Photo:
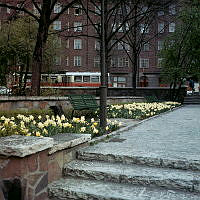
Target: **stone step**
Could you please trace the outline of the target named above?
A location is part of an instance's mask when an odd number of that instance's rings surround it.
[[[87,179],[107,181],[107,182],[124,183],[147,186],[162,187],[167,189],[178,190],[184,190],[190,192],[200,192],[200,177],[199,172],[195,172],[186,170],[182,170],[162,168],[151,167],[135,165],[130,165],[118,163],[95,162],[87,161],[74,160],[64,166],[64,175],[66,176],[77,177]]]
[[[200,161],[198,160],[187,160],[189,159],[183,157],[182,159],[178,158],[177,159],[164,157],[165,158],[154,156],[149,156],[141,155],[143,156],[135,155],[123,155],[119,153],[115,152],[115,154],[111,154],[103,152],[101,152],[98,148],[95,153],[93,149],[85,148],[87,149],[78,150],[77,153],[77,159],[79,160],[92,161],[101,161],[114,163],[117,162],[117,163],[132,164],[142,165],[149,166],[154,166],[163,168],[167,168],[180,169],[185,170],[200,171]]]
[[[67,178],[65,179],[61,179],[58,181],[51,183],[48,190],[49,194],[49,199],[52,200],[110,200],[166,200],[199,200],[200,198],[199,194],[196,194],[178,191],[168,190],[163,189],[151,188],[143,186],[135,186],[127,184],[117,183],[106,182],[94,180],[87,180],[75,178]]]

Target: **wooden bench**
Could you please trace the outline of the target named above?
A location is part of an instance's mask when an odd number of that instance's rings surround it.
[[[99,106],[96,101],[95,97],[92,95],[68,95],[69,100],[72,106],[73,106],[72,117],[73,117],[75,109],[76,110],[90,110],[94,111],[98,109],[99,107]]]

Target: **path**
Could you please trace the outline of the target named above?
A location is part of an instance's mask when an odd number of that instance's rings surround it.
[[[50,195],[56,200],[60,200],[65,197],[68,199],[107,199],[140,200],[199,200],[200,198],[200,120],[200,106],[191,105],[193,106],[185,106],[181,108],[145,122],[104,142],[82,149],[78,153],[78,160],[73,161],[66,166],[65,171],[66,178],[52,184],[50,188]]]

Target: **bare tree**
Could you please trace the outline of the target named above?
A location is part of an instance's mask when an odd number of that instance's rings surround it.
[[[130,8],[129,12],[123,12],[123,8],[124,8],[126,4],[126,0],[99,0],[101,1],[93,0],[88,1],[82,1],[82,8],[87,16],[87,26],[93,27],[93,33],[85,36],[90,37],[94,37],[99,41],[100,45],[100,49],[99,53],[100,57],[101,81],[100,92],[100,125],[104,130],[106,126],[107,110],[107,97],[108,77],[109,67],[111,62],[112,50],[116,45],[120,41],[125,37],[128,31],[126,25],[127,27],[127,21],[131,20],[131,14],[132,10]]]
[[[31,94],[35,96],[40,94],[40,85],[41,71],[43,64],[44,51],[48,36],[48,34],[51,24],[58,19],[61,15],[67,11],[67,9],[71,7],[78,2],[80,1],[78,0],[68,0],[64,1],[52,0],[43,0],[39,3],[35,0],[25,0],[17,2],[9,0],[5,0],[0,2],[0,7],[4,7],[13,10],[13,12],[23,12],[28,15],[34,18],[38,24],[37,37],[34,51],[33,55],[32,70],[32,83]],[[55,14],[53,13],[54,7],[57,3],[62,3],[62,5],[59,13]],[[37,12],[35,14],[33,11],[33,6]]]
[[[154,39],[158,37],[160,33],[163,33],[165,28],[169,25],[169,23],[173,22],[175,18],[174,15],[169,15],[168,10],[169,6],[177,4],[176,0],[162,0],[164,1],[156,0],[155,1],[149,0],[144,1],[140,0],[130,0],[125,4],[124,12],[128,12],[127,8],[132,10],[131,15],[131,20],[127,21],[129,30],[121,42],[124,47],[124,49],[127,54],[132,65],[132,88],[133,88],[132,92],[133,96],[136,95],[136,90],[137,82],[139,71],[139,56],[144,45],[148,44]],[[157,24],[161,19],[164,23],[162,27],[158,30]],[[125,45],[129,45],[130,48],[125,48]],[[163,13],[166,15],[163,17]]]

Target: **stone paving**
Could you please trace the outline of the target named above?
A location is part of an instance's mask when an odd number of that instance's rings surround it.
[[[108,200],[112,199],[121,200],[190,200],[200,200],[200,150],[199,146],[200,142],[200,106],[196,105],[189,106],[185,106],[141,123],[134,127],[98,144],[81,149],[77,153],[77,160],[65,165],[64,171],[65,177],[58,181],[53,183],[49,188],[49,195],[51,200],[74,199],[101,199]]]
[[[146,121],[146,122],[123,133],[118,136],[120,142],[112,142],[112,138],[110,142],[100,143],[96,145],[89,148],[82,150],[85,152],[89,152],[105,154],[124,155],[128,156],[135,155],[154,158],[173,159],[184,159],[196,161],[200,161],[200,106],[190,105],[192,106],[185,106],[172,112],[165,114],[153,119]]]

